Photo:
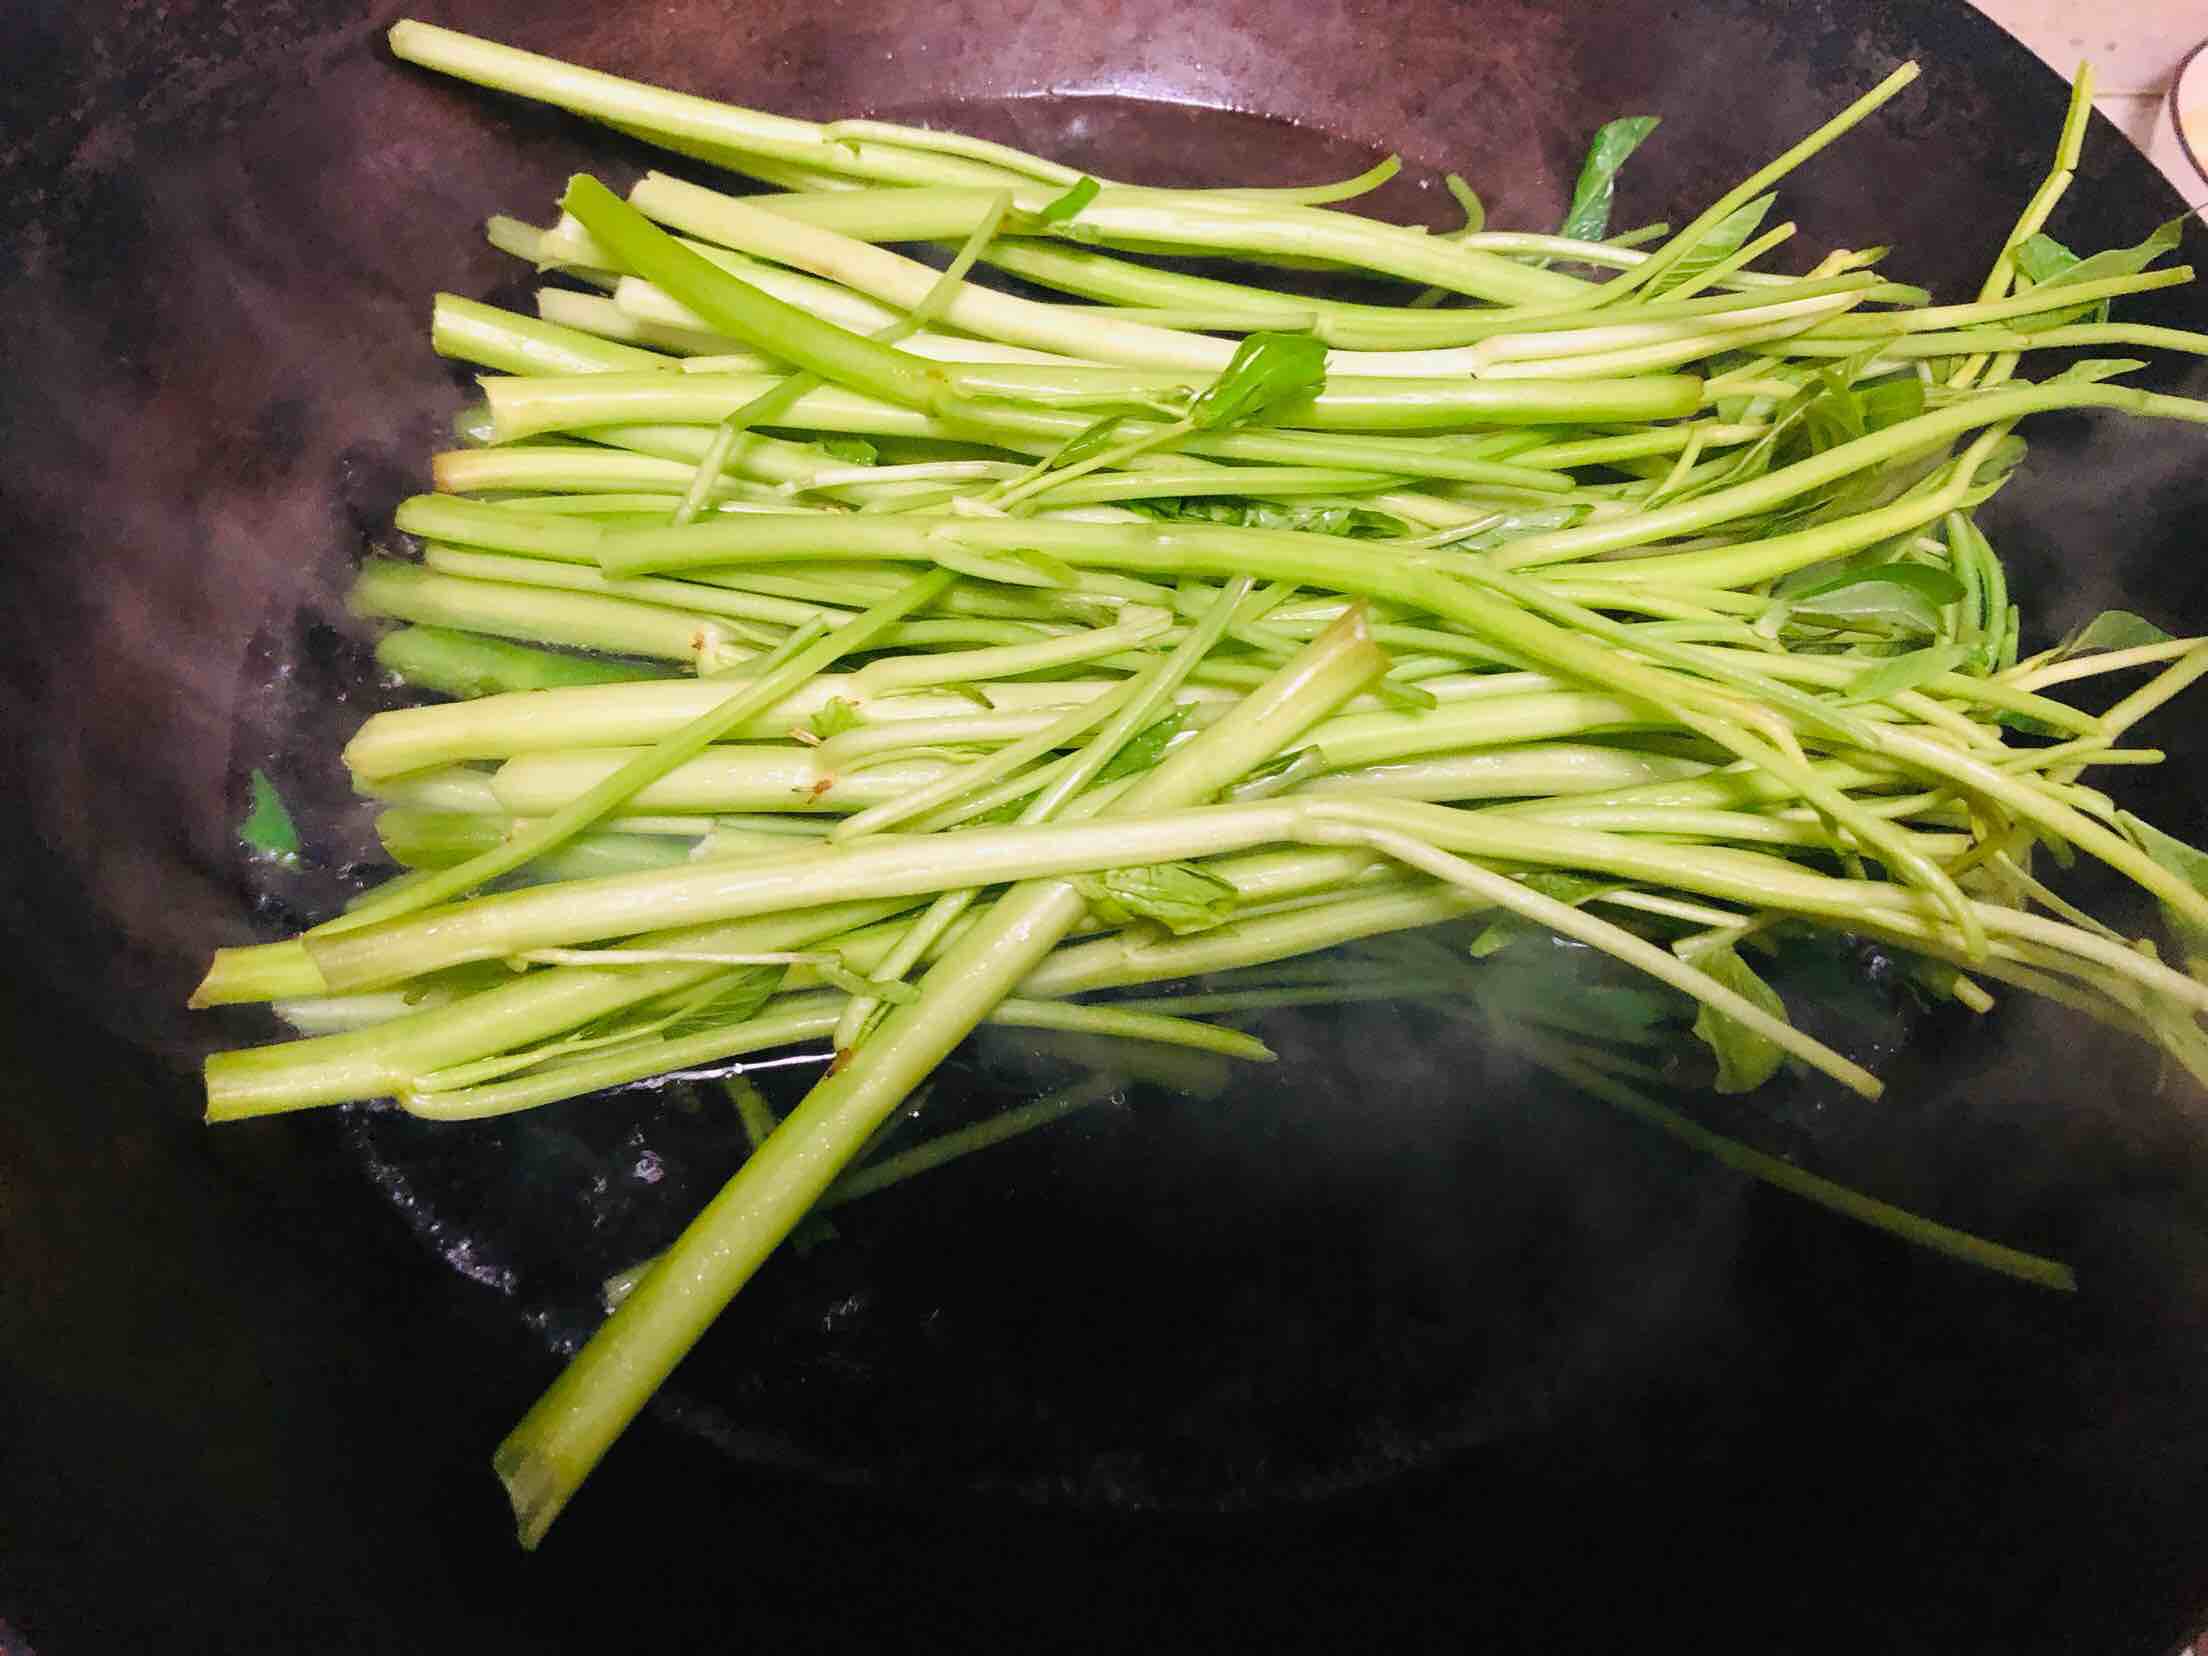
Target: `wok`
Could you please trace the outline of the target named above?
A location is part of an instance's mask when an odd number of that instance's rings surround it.
[[[486,1454],[586,1320],[590,1279],[671,1232],[725,1169],[726,1137],[672,1093],[583,1102],[520,1129],[424,1128],[373,1107],[205,1130],[191,1072],[204,1050],[269,1032],[179,1010],[207,949],[293,924],[343,891],[359,828],[327,755],[381,692],[338,600],[465,392],[423,337],[430,292],[521,293],[473,228],[491,210],[537,213],[578,165],[625,183],[644,154],[593,128],[400,69],[380,42],[394,8],[310,0],[181,0],[169,6],[16,7],[1,155],[6,767],[0,1153],[0,1648],[435,1651],[769,1640],[802,1646],[1486,1640],[1500,1648],[1691,1633],[1720,1648],[2161,1652],[2208,1613],[2199,1499],[2208,1485],[2208,1144],[2197,1096],[2157,1085],[2150,1057],[2022,1002],[1895,1031],[1886,1104],[1775,1099],[1760,1137],[1920,1211],[2070,1258],[2084,1289],[2062,1298],[1940,1262],[1733,1179],[1492,1061],[1460,1030],[1390,1012],[1279,1028],[1288,1063],[1208,1104],[1152,1100],[1004,1150],[852,1217],[839,1242],[767,1273],[533,1557],[515,1550]],[[1950,0],[1232,4],[483,4],[420,14],[617,71],[783,111],[943,121],[1152,182],[1310,181],[1399,149],[1411,164],[1375,210],[1446,225],[1439,170],[1466,171],[1501,224],[1553,223],[1592,127],[1646,109],[1667,122],[1628,177],[1622,214],[1680,219],[1908,56],[1926,80],[1786,187],[1808,243],[1899,242],[1890,269],[1954,298],[1972,288],[2052,146],[2063,88],[1998,30]],[[2042,640],[2110,603],[2208,631],[2208,450],[2199,431],[2079,418],[2041,421],[2030,471],[1986,513]],[[2132,241],[2179,206],[2141,157],[2097,117],[2057,233],[2081,248]],[[234,837],[245,768],[275,766],[318,848],[297,873],[249,867]],[[2199,837],[2205,740],[2184,704],[2142,734],[2172,755],[2128,796],[2174,832]],[[970,1093],[1030,1085],[1031,1052],[1001,1048],[962,1072]],[[2208,300],[2184,291],[2135,302],[2139,319],[2208,327]],[[2208,371],[2162,368],[2157,385],[2208,395]]]

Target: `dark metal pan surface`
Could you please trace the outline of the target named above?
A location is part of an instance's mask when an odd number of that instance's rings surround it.
[[[1875,1107],[1803,1092],[1766,1106],[1765,1139],[1903,1203],[2073,1259],[2086,1291],[2061,1299],[1922,1257],[1735,1179],[1507,1066],[1447,1019],[1388,1008],[1270,1025],[1284,1063],[1206,1103],[1150,1092],[853,1212],[838,1242],[766,1273],[532,1559],[514,1551],[487,1452],[588,1322],[595,1281],[665,1241],[733,1164],[732,1126],[682,1086],[453,1129],[368,1106],[211,1132],[197,1123],[196,1058],[269,1029],[180,1010],[205,952],[326,911],[372,852],[333,753],[383,698],[341,593],[467,392],[425,342],[433,290],[512,300],[525,290],[474,229],[493,210],[538,214],[579,166],[625,183],[645,153],[600,131],[402,69],[381,46],[391,9],[307,0],[182,0],[165,8],[32,5],[0,24],[16,71],[0,100],[0,573],[7,776],[0,840],[0,1625],[43,1656],[144,1649],[425,1651],[794,1641],[801,1648],[1486,1639],[1502,1648],[1690,1634],[1717,1648],[2160,1652],[2208,1609],[2208,1132],[2148,1057],[2019,1000],[1982,1021],[1920,1016],[1854,959],[1892,1091]],[[1897,242],[1896,273],[1963,297],[2043,168],[2063,106],[2057,80],[1955,0],[1166,4],[521,5],[494,0],[426,15],[526,46],[767,109],[948,123],[1148,182],[1311,181],[1399,149],[1409,165],[1373,210],[1447,224],[1441,171],[1466,172],[1501,225],[1552,223],[1592,127],[1621,112],[1663,114],[1622,211],[1677,221],[1909,56],[1924,82],[1787,186],[1809,243]],[[1987,512],[2040,639],[2115,603],[2208,631],[2208,441],[2196,430],[2067,417],[2037,426],[2030,472]],[[2144,160],[2099,120],[2058,230],[2076,246],[2129,243],[2178,207]],[[2208,741],[2183,707],[2143,732],[2172,762],[2137,778],[2139,809],[2197,839]],[[270,767],[315,827],[306,869],[251,866],[234,838],[246,769]],[[957,1067],[939,1108],[1041,1085],[1054,1055],[998,1038]],[[2137,301],[2138,319],[2208,327],[2208,301],[2184,290]],[[2208,395],[2202,370],[2156,383]]]

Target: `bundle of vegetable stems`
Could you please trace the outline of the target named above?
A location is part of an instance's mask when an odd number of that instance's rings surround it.
[[[1309,189],[1154,190],[1102,180],[981,140],[866,121],[814,125],[651,88],[420,24],[391,34],[400,59],[579,113],[770,190],[741,196],[651,173],[623,198],[577,176],[549,228],[493,219],[490,239],[551,276],[531,317],[439,295],[435,348],[488,371],[428,494],[397,513],[422,557],[372,559],[354,593],[390,673],[450,699],[374,715],[344,753],[402,872],[300,939],[219,951],[196,1003],[274,1002],[305,1038],[212,1057],[205,1075],[213,1121],[384,1096],[437,1121],[493,1116],[810,1041],[834,1061],[573,1360],[495,1457],[532,1545],[661,1379],[949,1053],[981,1022],[1116,1035],[1262,1062],[1264,1044],[1221,1018],[1308,1001],[1424,995],[1478,1016],[1510,959],[1475,966],[1502,924],[1579,943],[1665,985],[1735,1091],[1805,1065],[1872,1099],[1878,1079],[1794,1025],[1746,956],[1804,924],[1894,947],[1929,989],[1982,1012],[2010,985],[2141,1035],[2202,1077],[2208,986],[2041,884],[2034,849],[2098,858],[2158,898],[2181,946],[2208,925],[2198,859],[2081,780],[2091,767],[2156,762],[2123,733],[2208,668],[2208,646],[2117,613],[2027,660],[1999,560],[1973,515],[2019,464],[2026,415],[2081,408],[2208,423],[2208,405],[2120,384],[2140,362],[2039,355],[2074,347],[2208,352],[2208,337],[2108,320],[2109,301],[2189,279],[2155,263],[2176,233],[2081,259],[2044,232],[2076,162],[2091,90],[2083,73],[2049,173],[1969,302],[1943,304],[1878,270],[1883,250],[1831,251],[1798,276],[1759,268],[1795,226],[1764,228],[1775,184],[1910,83],[1906,66],[1678,229],[1608,234],[1615,173],[1654,120],[1604,127],[1557,235],[1489,231],[1461,180],[1462,231],[1413,232],[1336,208],[1394,170]],[[1710,1132],[1667,1102],[1644,1036],[1517,1001],[1486,1038],[1733,1165],[1961,1258],[2060,1288],[2066,1267],[1908,1214]],[[1470,987],[1390,941],[1476,916],[1481,943],[1447,948]],[[1398,284],[1390,304],[1311,295],[1311,268]],[[2146,675],[2098,715],[2049,692],[2114,671]],[[1225,261],[1201,277],[1143,259],[1157,251]],[[1201,976],[1195,993],[1122,993]]]

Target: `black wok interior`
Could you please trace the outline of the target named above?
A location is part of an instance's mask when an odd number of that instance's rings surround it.
[[[526,291],[473,229],[492,210],[537,215],[578,166],[625,184],[645,152],[601,132],[398,67],[381,46],[390,8],[296,0],[66,8],[39,1],[0,24],[19,72],[1,98],[0,681],[10,788],[0,807],[0,1394],[0,1651],[557,1649],[769,1640],[802,1648],[1471,1642],[1509,1649],[1675,1635],[1796,1650],[2165,1652],[2208,1615],[2208,1205],[2203,1101],[2110,1036],[2013,997],[1987,1020],[1894,1014],[1886,1101],[1770,1100],[1762,1140],[1918,1210],[2072,1260],[2084,1291],[2064,1299],[1914,1253],[1702,1164],[1487,1054],[1464,1024],[1389,1008],[1269,1024],[1284,1061],[1207,1103],[1150,1092],[852,1211],[838,1241],[766,1272],[532,1557],[517,1552],[487,1455],[584,1329],[595,1279],[664,1241],[728,1168],[728,1128],[680,1087],[445,1129],[372,1106],[205,1129],[195,1062],[272,1025],[181,1010],[206,952],[325,912],[369,853],[333,750],[381,697],[341,593],[466,393],[425,341],[433,290],[513,301]],[[1679,220],[1909,56],[1925,80],[1786,188],[1810,248],[1894,241],[1896,274],[1966,297],[2046,162],[2063,86],[1960,0],[1286,5],[799,4],[607,6],[490,1],[418,14],[641,77],[799,115],[870,114],[959,126],[1145,181],[1311,181],[1399,149],[1409,165],[1373,210],[1449,224],[1440,171],[1466,172],[1502,226],[1553,223],[1592,127],[1621,112],[1666,118],[1626,180],[1622,215]],[[2042,420],[2028,471],[1983,514],[2041,642],[2110,604],[2208,632],[2208,431],[2092,418]],[[2056,232],[2081,249],[2134,241],[2180,206],[2144,160],[2098,118]],[[2208,743],[2184,702],[2140,731],[2171,762],[2124,778],[2127,803],[2198,841]],[[250,767],[276,774],[312,829],[305,869],[253,866],[234,837]],[[947,1078],[949,1111],[1044,1085],[1051,1056],[999,1036]],[[2131,301],[2127,317],[2208,328],[2208,301],[2185,289]],[[2208,369],[2161,366],[2145,382],[2208,396]]]

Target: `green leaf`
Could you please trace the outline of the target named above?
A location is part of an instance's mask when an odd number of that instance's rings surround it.
[[[1971,486],[1975,489],[1986,489],[2000,484],[2023,463],[2028,453],[2028,445],[2024,439],[2012,434],[1999,440],[1971,474]]]
[[[1774,196],[1767,194],[1743,205],[1710,229],[1675,265],[1652,284],[1645,298],[1652,301],[1664,292],[1692,280],[1733,254],[1756,233],[1773,204]]]
[[[1514,876],[1517,882],[1538,894],[1576,908],[1600,896],[1625,888],[1625,882],[1550,870],[1532,870]],[[1469,952],[1473,959],[1486,959],[1522,937],[1549,935],[1547,928],[1516,914],[1505,912],[1486,926],[1470,945]]]
[[[2080,283],[2138,274],[2179,246],[2186,220],[2184,215],[2158,226],[2144,241],[2127,248],[2109,249],[2082,259],[2052,238],[2038,233],[2019,245],[2014,257],[2017,267],[2037,287],[2073,286]],[[2023,332],[2061,325],[2088,315],[2099,321],[2108,315],[2109,301],[2103,300],[2093,304],[2016,319],[2012,326]]]
[[[1046,470],[1055,470],[1075,465],[1094,457],[1109,448],[1114,434],[1127,418],[1125,414],[1113,414],[1101,418],[1071,439],[1052,455],[1046,463]]]
[[[1385,676],[1373,684],[1372,692],[1392,707],[1425,711],[1439,706],[1439,698],[1433,692],[1416,683],[1407,683]]]
[[[1244,527],[1283,530],[1348,538],[1377,535],[1390,536],[1400,532],[1400,521],[1385,513],[1358,507],[1250,500],[1241,504],[1239,523]]]
[[[1230,919],[1240,898],[1235,886],[1189,863],[1165,863],[1100,872],[1074,880],[1096,918],[1109,925],[1125,925],[1137,919],[1155,920],[1178,936],[1213,929]]]
[[[1578,984],[1567,999],[1550,999],[1526,1005],[1519,1015],[1551,1028],[1617,1044],[1641,1043],[1673,1016],[1676,1004],[1657,991],[1615,984]]]
[[[1923,391],[1911,374],[1859,386],[1850,382],[1870,361],[1868,351],[1830,368],[1811,371],[1801,392],[1778,410],[1771,430],[1746,452],[1744,459],[1763,449],[1770,463],[1784,466],[1921,412]],[[1895,500],[1947,461],[1944,453],[1920,451],[1843,477],[1800,496],[1775,511],[1766,523],[1800,529],[1873,510]]]
[[[1797,603],[1831,596],[1861,585],[1883,584],[1908,590],[1932,604],[1941,605],[1959,601],[1964,594],[1963,584],[1951,571],[1930,564],[1894,562],[1868,570],[1851,571],[1812,585],[1794,594]]]
[[[2129,812],[2119,812],[2119,821],[2141,850],[2159,866],[2187,881],[2197,891],[2208,893],[2208,854],[2167,834]],[[2165,923],[2196,978],[2208,973],[2208,930],[2165,903],[2162,907]]]
[[[978,549],[958,542],[954,534],[939,530],[928,536],[929,551],[940,565],[976,579],[1031,589],[1053,588],[1064,589],[1075,585],[1079,579],[1071,565],[1037,548],[1015,548],[1002,551]]]
[[[2139,243],[2127,248],[2110,249],[2082,258],[2043,234],[2030,237],[2017,249],[2016,264],[2039,287],[2067,285],[2140,274],[2162,256],[2178,249],[2189,214],[2162,223]]]
[[[1080,578],[1074,567],[1056,556],[1038,548],[1025,547],[1012,549],[1005,556],[1044,576],[1051,585],[1064,588],[1075,587]]]
[[[901,980],[889,979],[870,979],[839,964],[824,963],[816,965],[815,970],[824,982],[856,998],[871,998],[887,1004],[903,1005],[915,1003],[920,997],[917,987]]]
[[[1838,703],[1842,706],[1878,701],[1917,688],[1944,673],[1954,670],[1973,653],[1969,645],[1951,643],[1917,650],[1876,662],[1857,678]]]
[[[2011,710],[1999,710],[1993,716],[1995,724],[2019,733],[2046,738],[2069,739],[2074,733],[2028,714]]]
[[[408,1005],[427,1004],[511,983],[514,969],[503,961],[485,960],[440,970],[412,979],[397,992]]]
[[[843,697],[832,698],[812,715],[809,724],[813,733],[824,741],[860,726],[864,723],[854,704]]]
[[[1506,513],[1478,533],[1448,542],[1451,550],[1470,552],[1492,550],[1519,538],[1572,526],[1589,510],[1577,504],[1553,507],[1528,508],[1522,511]]]
[[[2081,263],[2080,257],[2054,238],[2043,233],[2035,233],[2017,245],[2012,255],[2014,266],[2037,287],[2046,286],[2061,279],[2063,273]]]
[[[1523,934],[1526,927],[1514,917],[1509,920],[1496,921],[1483,929],[1468,947],[1469,956],[1476,960],[1485,960],[1511,945]]]
[[[871,466],[878,462],[879,452],[875,444],[861,437],[845,436],[828,436],[819,440],[818,445],[826,454],[849,465]]]
[[[1853,388],[1861,410],[1866,433],[1871,433],[1916,417],[1925,410],[1925,384],[1914,373],[1903,373]]]
[[[689,1008],[660,1032],[663,1038],[672,1040],[682,1036],[748,1020],[756,1016],[779,990],[788,969],[783,965],[740,968],[730,973],[725,985],[701,1003]]]
[[[1716,1091],[1729,1094],[1752,1092],[1776,1074],[1785,1056],[1781,1047],[1703,1003],[1692,1026],[1694,1035],[1709,1047],[1717,1060]],[[1779,996],[1729,947],[1700,954],[1694,963],[1709,976],[1774,1016],[1784,1020],[1787,1012]]]
[[[248,813],[239,828],[239,837],[253,851],[282,862],[296,862],[301,848],[296,827],[289,811],[273,783],[263,771],[255,768],[250,777],[251,801]]]
[[[1101,188],[1099,182],[1092,176],[1083,176],[1079,181],[1062,194],[1035,212],[1033,217],[1042,223],[1059,224],[1072,219],[1096,198]]]
[[[976,827],[1016,824],[1032,795],[1008,801],[965,821],[961,826]]]
[[[1247,335],[1220,376],[1193,401],[1186,417],[1194,430],[1209,431],[1247,422],[1277,405],[1314,395],[1324,383],[1327,348],[1311,334],[1262,331]]]
[[[1573,976],[1550,973],[1519,981],[1521,951],[1513,951],[1509,962],[1490,971],[1480,982],[1478,1000],[1485,1014],[1507,1025],[1533,1024],[1557,1032],[1612,1045],[1651,1047],[1669,1044],[1676,1005],[1657,992],[1620,985],[1588,982]]]
[[[1626,888],[1626,881],[1549,870],[1533,870],[1515,875],[1516,882],[1540,895],[1576,908],[1599,897]]]
[[[1130,738],[1098,772],[1097,782],[1110,781],[1153,768],[1163,757],[1175,735],[1184,727],[1193,711],[1189,704],[1178,704]]]
[[[1818,368],[1814,386],[1802,411],[1801,431],[1810,453],[1818,453],[1865,435],[1869,427],[1861,399],[1848,383],[1849,376],[1836,368]]]
[[[2078,361],[2041,383],[2097,383],[2126,376],[2148,366],[2143,359],[2086,359]]]
[[[2135,613],[2123,610],[2106,610],[2096,616],[2057,649],[2055,660],[2079,655],[2144,647],[2173,641],[2173,635]]]
[[[1678,504],[1761,476],[1769,471],[1779,448],[1781,438],[1792,429],[1793,416],[1782,415],[1773,420],[1772,428],[1754,442],[1741,447],[1729,463],[1715,467],[1699,479],[1687,483],[1670,495],[1671,504]]]
[[[1683,1015],[1686,998],[1646,981],[1628,984],[1605,982],[1592,974],[1602,970],[1601,958],[1585,947],[1559,939],[1541,927],[1529,926],[1507,933],[1486,954],[1510,943],[1507,962],[1476,975],[1473,988],[1482,1010],[1491,1018],[1508,1023],[1532,1023],[1583,1038],[1618,1045],[1646,1045],[1670,1038],[1658,1031]]]
[[[1924,384],[1913,374],[1891,375],[1866,384],[1853,383],[1876,354],[1875,345],[1852,359],[1815,369],[1801,392],[1776,415],[1772,431],[1758,443],[1768,443],[1790,463],[1913,417],[1924,410]]]
[[[1228,790],[1227,797],[1236,801],[1250,801],[1274,796],[1327,769],[1323,753],[1317,747],[1305,746],[1282,754],[1250,773]]]
[[[1324,505],[1212,496],[1178,498],[1167,497],[1125,503],[1147,516],[1163,521],[1191,521],[1217,523],[1229,526],[1287,530],[1344,537],[1389,536],[1399,533],[1399,521],[1381,512],[1343,505]]]
[[[1790,596],[1792,617],[1824,625],[1844,625],[1892,632],[1931,635],[1939,630],[1941,608],[1964,597],[1964,587],[1951,571],[1929,565],[1899,562],[1839,575]]]
[[[1602,241],[1607,234],[1615,195],[1616,177],[1623,164],[1659,124],[1658,116],[1633,116],[1613,120],[1600,127],[1592,140],[1576,182],[1571,203],[1557,234],[1575,240]]]

